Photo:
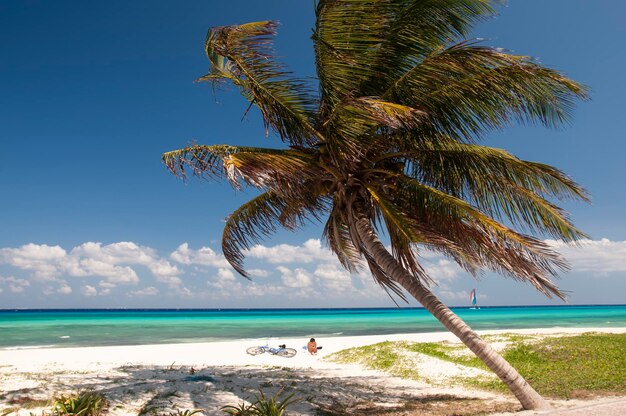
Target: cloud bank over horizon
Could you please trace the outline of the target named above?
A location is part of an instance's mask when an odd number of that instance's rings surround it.
[[[153,248],[132,242],[103,243],[87,242],[67,250],[62,246],[30,243],[20,247],[0,248],[0,298],[7,307],[46,307],[50,299],[61,299],[78,307],[89,305],[96,307],[271,307],[394,306],[393,302],[373,280],[366,268],[353,275],[344,270],[331,252],[317,239],[310,239],[301,244],[256,245],[245,252],[251,280],[244,279],[232,269],[222,254],[209,247],[192,248],[186,242],[164,255]],[[621,279],[626,269],[626,241],[583,240],[576,244],[545,240],[571,262],[573,275],[582,274],[597,279]],[[424,267],[437,284],[432,290],[446,303],[463,304],[474,281],[452,261],[431,253],[423,253],[420,258]],[[478,299],[489,304],[490,296],[480,292]]]

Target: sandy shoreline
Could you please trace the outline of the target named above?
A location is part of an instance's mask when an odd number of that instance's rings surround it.
[[[152,409],[158,414],[166,414],[173,409],[203,408],[205,414],[221,414],[219,407],[253,398],[260,387],[270,395],[282,387],[293,390],[297,396],[313,401],[316,405],[301,403],[294,407],[294,414],[314,414],[315,407],[334,406],[352,406],[361,402],[392,406],[415,397],[448,395],[459,398],[484,399],[505,403],[515,409],[515,401],[489,393],[472,391],[454,386],[440,386],[392,377],[380,372],[325,361],[323,357],[343,349],[389,341],[404,340],[418,342],[456,341],[455,337],[447,332],[430,333],[318,338],[318,344],[324,346],[317,356],[312,356],[302,349],[308,340],[288,338],[202,343],[91,347],[0,350],[0,411],[31,399],[45,399],[55,394],[83,389],[92,389],[103,392],[111,402],[110,414],[138,414],[141,410]],[[480,333],[565,334],[589,332],[603,332],[626,333],[626,328],[551,328],[518,330],[486,331]],[[274,346],[285,343],[299,352],[294,358],[284,358],[267,354],[252,357],[244,352],[248,346],[267,344]],[[418,364],[445,374],[457,371],[453,365],[434,359]],[[27,415],[34,409],[28,409],[19,414]],[[508,409],[504,405],[493,410]]]

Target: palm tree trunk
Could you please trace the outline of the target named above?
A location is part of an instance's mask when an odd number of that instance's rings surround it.
[[[406,290],[451,332],[455,335],[503,381],[526,410],[546,409],[551,407],[504,358],[482,339],[463,321],[436,297],[433,293],[410,274],[402,266],[387,250],[381,242],[372,228],[368,219],[362,217],[356,221],[356,229],[364,247],[381,268],[396,282]]]

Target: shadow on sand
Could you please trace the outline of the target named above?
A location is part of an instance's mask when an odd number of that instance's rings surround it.
[[[299,400],[289,407],[289,415],[411,415],[419,414],[468,416],[472,415],[519,410],[519,406],[513,401],[500,397],[481,394],[477,395],[457,389],[435,388],[426,384],[394,378],[374,371],[354,376],[345,371],[298,369],[286,367],[240,367],[216,366],[197,368],[173,365],[166,367],[127,365],[102,374],[86,372],[59,372],[39,375],[35,374],[22,375],[38,383],[37,387],[23,388],[3,392],[0,398],[6,405],[20,407],[30,398],[33,402],[45,399],[59,393],[92,390],[103,394],[110,402],[108,415],[175,415],[185,410],[201,409],[204,415],[225,415],[221,408],[226,405],[239,405],[242,401],[254,402],[260,390],[269,398],[282,391],[282,397],[291,394]]]

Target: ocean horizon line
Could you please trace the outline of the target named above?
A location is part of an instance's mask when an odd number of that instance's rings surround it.
[[[73,311],[130,311],[134,312],[149,311],[269,311],[330,311],[353,310],[426,310],[423,306],[374,307],[361,306],[357,307],[336,307],[314,308],[297,308],[293,307],[277,308],[194,308],[127,308],[122,307],[112,308],[8,308],[0,308],[0,312],[15,311],[31,311],[35,312],[54,311],[64,312]],[[562,305],[544,304],[514,305],[480,305],[478,309],[499,308],[546,308],[581,307],[603,307],[626,306],[626,303],[589,304],[586,303],[582,304],[566,304]],[[465,305],[447,305],[453,309],[473,309],[476,307]]]

